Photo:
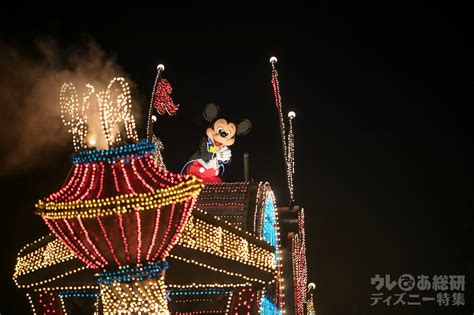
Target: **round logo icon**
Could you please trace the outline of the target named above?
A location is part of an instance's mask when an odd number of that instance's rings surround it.
[[[401,290],[407,292],[407,291],[411,291],[415,286],[415,278],[410,274],[404,274],[400,276],[398,280],[398,285]]]

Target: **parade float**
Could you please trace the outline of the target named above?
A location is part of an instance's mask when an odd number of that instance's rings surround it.
[[[72,83],[64,84],[60,92],[60,103],[63,122],[72,136],[75,151],[71,158],[71,170],[62,187],[36,203],[36,212],[52,232],[27,245],[19,252],[13,278],[17,287],[25,292],[34,314],[315,314],[312,291],[314,285],[307,283],[304,211],[294,201],[293,177],[294,171],[294,139],[292,123],[295,114],[284,115],[276,67],[276,57],[271,57],[272,83],[279,117],[290,205],[279,207],[269,183],[250,181],[248,174],[242,182],[223,182],[220,176],[222,167],[230,161],[230,146],[234,143],[236,135],[246,135],[252,125],[247,119],[237,123],[219,116],[219,107],[214,104],[205,107],[203,116],[210,124],[201,146],[179,174],[167,170],[162,155],[163,144],[152,132],[157,115],[175,115],[178,109],[171,97],[172,87],[163,77],[164,66],[159,64],[148,115],[146,137],[139,139],[131,109],[132,101],[127,82],[122,77],[114,78],[103,92],[89,84],[81,96]],[[88,113],[91,106],[97,106],[104,140],[99,144],[90,134]]]

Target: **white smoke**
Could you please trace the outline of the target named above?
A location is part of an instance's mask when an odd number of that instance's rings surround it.
[[[0,150],[2,154],[0,162],[0,175],[30,169],[62,148],[67,147],[72,149],[72,138],[63,124],[60,117],[59,94],[62,84],[66,82],[73,83],[81,94],[87,83],[91,83],[98,90],[103,90],[114,76],[123,76],[131,83],[122,69],[116,62],[113,57],[107,55],[94,41],[90,41],[82,47],[68,48],[60,47],[55,41],[42,39],[35,43],[39,57],[34,57],[14,47],[0,43],[0,104],[1,108],[0,123]],[[89,121],[98,125],[92,114]]]

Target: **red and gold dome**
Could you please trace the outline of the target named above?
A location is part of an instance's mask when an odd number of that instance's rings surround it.
[[[162,260],[175,244],[190,214],[197,197],[202,188],[202,182],[193,176],[174,174],[161,168],[155,161],[152,155],[156,148],[154,143],[143,140],[137,143],[112,147],[105,150],[87,150],[77,152],[72,158],[73,165],[70,176],[63,187],[37,203],[37,210],[53,233],[90,267],[101,268]]]

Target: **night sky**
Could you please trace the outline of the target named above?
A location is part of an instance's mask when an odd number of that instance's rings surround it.
[[[472,116],[469,111],[472,104],[472,35],[467,33],[468,19],[460,8],[416,4],[368,5],[323,1],[309,7],[277,3],[248,7],[182,4],[175,6],[112,5],[108,10],[69,8],[39,11],[29,6],[1,9],[1,42],[34,55],[34,41],[40,38],[52,38],[62,47],[77,47],[92,39],[122,67],[137,87],[133,93],[147,105],[158,63],[166,64],[165,77],[173,86],[173,99],[181,105],[177,117],[161,117],[155,131],[165,144],[165,163],[176,173],[195,150],[205,128],[194,123],[205,103],[216,102],[236,119],[247,118],[254,124],[251,133],[238,139],[232,148],[233,160],[223,177],[226,181],[242,180],[242,154],[249,151],[252,178],[271,183],[280,204],[285,205],[287,198],[277,112],[274,105],[269,57],[277,56],[284,110],[295,110],[296,156],[296,200],[306,211],[309,278],[317,284],[316,307],[319,315],[360,314],[472,314],[474,310],[474,217],[472,203],[472,183],[469,150],[472,146]],[[68,172],[72,144],[45,156],[46,160],[34,167],[2,175],[1,282],[0,314],[28,314],[29,306],[23,292],[15,288],[11,279],[17,252],[24,245],[49,232],[34,210],[34,202],[60,187]],[[462,274],[467,276],[466,307],[440,307],[433,303],[422,306],[370,306],[370,278],[375,274],[398,276],[404,273],[434,275]],[[139,121],[142,136],[144,118]]]

